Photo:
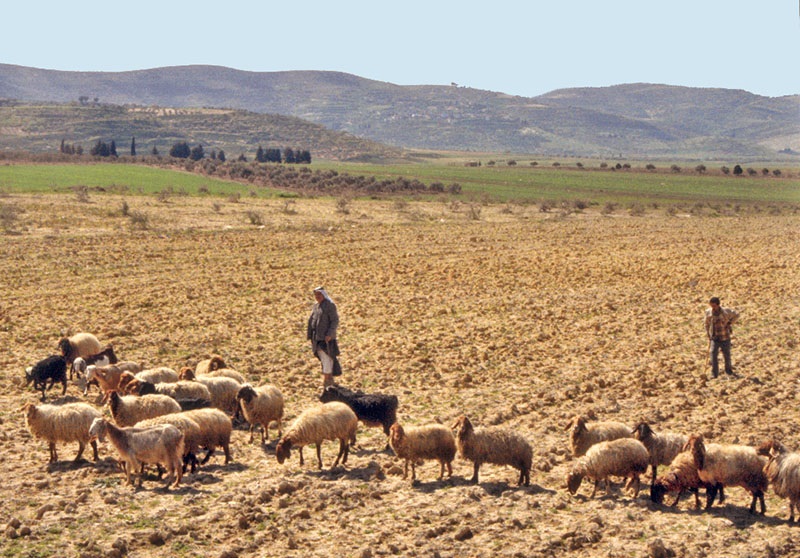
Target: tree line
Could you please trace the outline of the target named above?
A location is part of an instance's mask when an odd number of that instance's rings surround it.
[[[257,162],[266,163],[311,164],[311,154],[309,150],[294,148],[264,148],[259,145],[254,158]],[[204,147],[200,144],[192,147],[186,142],[176,142],[169,150],[169,157],[180,159],[189,159],[193,161],[200,161],[207,157]],[[89,151],[90,156],[101,157],[119,157],[116,144],[112,139],[109,144],[99,138]],[[84,151],[82,146],[68,143],[62,138],[59,150],[61,154],[72,155],[83,155]],[[221,149],[213,149],[208,156],[212,160],[225,162],[227,158],[225,152]],[[131,141],[130,150],[130,156],[137,156],[135,136]],[[155,145],[150,154],[157,157],[161,155]],[[247,156],[243,153],[236,159],[241,162],[247,162]]]

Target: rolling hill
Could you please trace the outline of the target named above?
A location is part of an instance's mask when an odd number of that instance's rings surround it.
[[[492,151],[580,157],[729,158],[778,159],[800,151],[800,95],[770,98],[739,90],[706,89],[650,84],[631,84],[600,88],[566,89],[531,98],[456,86],[401,86],[342,73],[317,71],[249,72],[214,66],[184,66],[125,72],[65,72],[0,64],[0,98],[42,102],[104,104],[186,108],[215,107],[300,118],[339,132],[344,132],[396,147],[426,149]]]

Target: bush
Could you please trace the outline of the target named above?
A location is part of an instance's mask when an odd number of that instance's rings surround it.
[[[0,224],[5,232],[9,233],[14,232],[16,224],[19,218],[19,211],[17,207],[7,204],[0,204]]]
[[[141,211],[131,211],[128,216],[130,220],[132,227],[138,229],[145,230],[149,228],[149,216]]]
[[[259,212],[254,210],[250,210],[245,213],[251,225],[260,226],[264,224],[263,215]]]

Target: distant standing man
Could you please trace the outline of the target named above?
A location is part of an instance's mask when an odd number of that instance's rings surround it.
[[[311,341],[312,351],[321,362],[323,378],[323,388],[333,384],[333,375],[341,375],[341,369],[337,358],[339,352],[336,334],[339,323],[339,318],[336,305],[323,287],[316,287],[314,291],[315,303],[308,321],[307,330],[307,339]]]
[[[732,325],[738,320],[738,312],[732,308],[721,307],[719,297],[712,297],[709,301],[709,307],[705,312],[705,327],[709,341],[709,353],[712,370],[712,377],[717,379],[719,371],[718,355],[721,350],[724,359],[725,373],[730,376],[736,376],[733,371],[731,363],[731,343]]]

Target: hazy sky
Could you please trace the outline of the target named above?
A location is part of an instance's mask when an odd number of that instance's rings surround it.
[[[534,96],[565,87],[590,87],[639,82],[740,89],[767,96],[800,94],[800,21],[798,0],[504,0],[485,1],[387,0],[213,1],[49,1],[16,1],[2,7],[3,31],[0,35],[0,63],[73,71],[123,71],[176,65],[211,64],[251,71],[318,70],[340,71],[401,85],[450,83],[524,96]]]

